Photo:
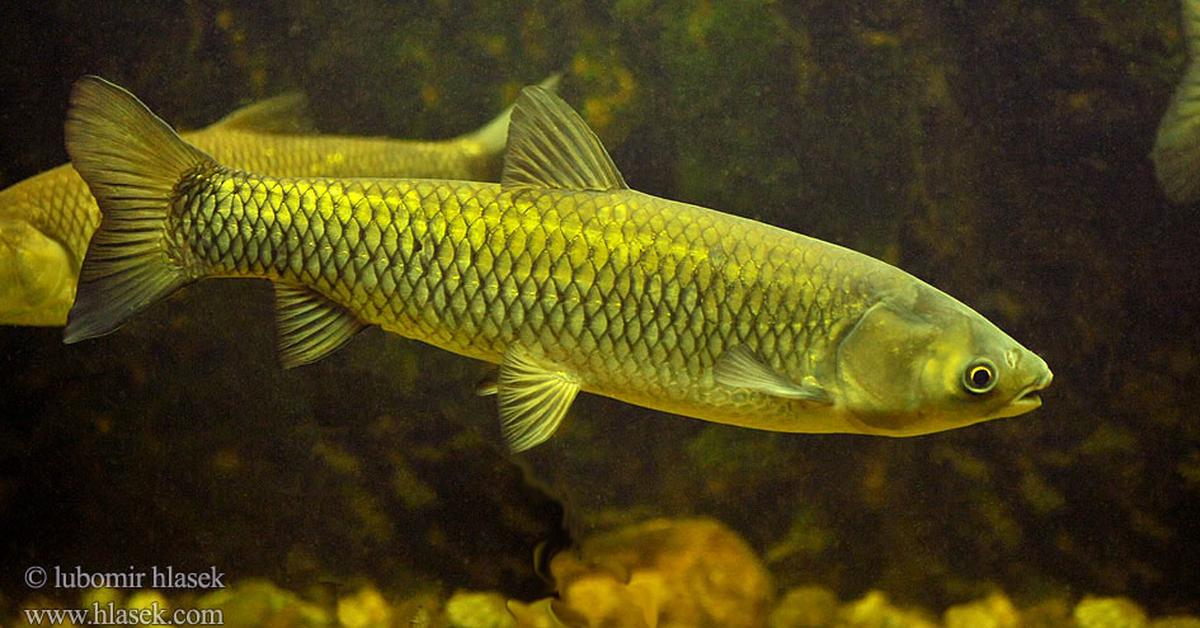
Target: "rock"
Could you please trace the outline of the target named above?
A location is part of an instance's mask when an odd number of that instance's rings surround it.
[[[496,592],[480,592],[458,591],[446,602],[444,614],[449,626],[456,628],[516,628],[516,621],[508,609],[505,597]]]
[[[768,624],[772,628],[819,628],[833,625],[837,616],[838,600],[833,592],[821,586],[806,586],[789,590],[770,615]]]
[[[996,592],[981,600],[951,607],[944,613],[943,622],[947,628],[1016,628],[1021,625],[1020,614],[1009,599],[1002,593]]]
[[[562,628],[564,624],[556,612],[552,608],[558,601],[552,598],[546,598],[527,604],[517,601],[510,600],[508,606],[515,619],[518,628]]]
[[[917,611],[902,609],[892,605],[885,594],[879,591],[870,591],[862,598],[843,606],[838,613],[838,626],[846,628],[935,628],[936,624]]]
[[[269,582],[260,580],[246,580],[226,589],[217,590],[201,597],[196,605],[200,608],[217,608],[223,611],[223,626],[230,627],[285,626],[290,627],[327,626],[332,619],[323,608],[301,599],[294,593],[280,589]]]
[[[1130,600],[1118,597],[1102,598],[1089,597],[1084,599],[1075,607],[1073,615],[1079,628],[1145,628],[1149,624],[1145,613],[1140,607]]]
[[[375,587],[367,586],[355,594],[340,598],[337,603],[337,619],[346,628],[383,628],[391,625],[392,609]]]
[[[655,519],[586,540],[577,553],[565,552],[555,556],[550,565],[561,601],[552,608],[564,623],[575,616],[591,625],[642,626],[656,627],[685,626],[757,627],[765,625],[772,592],[769,574],[745,541],[724,525],[710,519]]]

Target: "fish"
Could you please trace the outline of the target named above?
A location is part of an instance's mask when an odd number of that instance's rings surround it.
[[[1190,204],[1200,199],[1200,0],[1182,0],[1181,5],[1183,35],[1187,50],[1188,62],[1167,109],[1160,122],[1150,156],[1154,165],[1155,175],[1164,194],[1169,201],[1176,204]]]
[[[430,141],[314,134],[304,95],[292,92],[243,107],[204,129],[183,135],[189,141],[225,163],[278,176],[406,176],[496,180],[499,174],[500,156],[506,141],[510,106],[478,130],[448,140]],[[89,239],[101,220],[98,207],[83,181],[68,163],[26,179],[0,191],[0,325],[63,326],[74,297],[80,265]],[[548,89],[556,89],[561,75],[554,74],[540,83]]]
[[[335,178],[277,178],[227,168],[183,140],[131,93],[98,77],[84,77],[74,85],[66,126],[67,153],[99,202],[104,217],[87,250],[77,296],[63,334],[66,344],[102,336],[167,295],[202,278],[258,278],[273,283],[279,360],[287,368],[321,360],[370,325],[499,367],[485,391],[496,396],[503,438],[513,453],[529,449],[553,436],[580,391],[600,395],[656,410],[724,424],[782,432],[914,436],[1022,414],[1037,408],[1053,376],[1045,361],[963,303],[892,265],[847,248],[738,216],[631,190],[596,135],[569,105],[540,86],[524,87],[514,105],[500,183],[437,179]]]

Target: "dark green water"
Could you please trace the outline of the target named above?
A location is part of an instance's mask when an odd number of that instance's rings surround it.
[[[1048,361],[1057,376],[1041,410],[1017,418],[910,440],[770,434],[702,423],[595,398],[581,398],[557,438],[515,462],[501,450],[493,404],[470,394],[485,366],[373,330],[317,365],[283,373],[274,357],[270,290],[265,283],[203,282],[104,339],[64,348],[55,329],[0,328],[0,601],[17,604],[31,594],[21,579],[27,565],[218,565],[233,577],[265,577],[287,588],[367,578],[388,589],[430,580],[529,599],[547,594],[529,559],[538,541],[558,536],[563,506],[576,533],[655,515],[708,515],[724,521],[766,556],[778,589],[815,581],[848,598],[874,587],[936,609],[1002,588],[1021,601],[1093,593],[1129,596],[1156,612],[1200,610],[1198,499],[1200,495],[1200,234],[1195,207],[1171,207],[1158,192],[1146,154],[1184,60],[1175,3],[890,1],[726,4],[693,0],[629,2],[351,4],[340,9],[314,2],[220,3],[6,3],[0,11],[0,186],[64,162],[61,128],[71,81],[91,72],[125,85],[171,123],[196,129],[247,102],[294,88],[306,91],[322,132],[441,138],[471,130],[501,108],[520,86],[564,69],[564,97],[585,113],[633,188],[770,222],[885,258],[975,307]]]

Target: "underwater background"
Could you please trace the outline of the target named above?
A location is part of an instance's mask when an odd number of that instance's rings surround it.
[[[1003,591],[1021,606],[1093,595],[1130,597],[1153,615],[1200,613],[1200,227],[1195,206],[1171,206],[1157,189],[1147,153],[1185,60],[1177,3],[1085,0],[721,2],[714,1],[327,3],[301,1],[129,3],[11,2],[0,5],[0,187],[67,161],[61,135],[70,86],[81,74],[96,73],[126,87],[177,128],[198,129],[243,104],[298,88],[307,94],[320,132],[440,139],[473,130],[513,100],[522,86],[563,71],[562,94],[600,135],[631,188],[768,222],[881,257],[965,301],[1047,360],[1056,376],[1040,410],[1019,417],[912,439],[768,433],[699,422],[584,394],[550,443],[515,457],[504,452],[493,400],[472,394],[487,366],[373,329],[318,364],[284,372],[276,363],[271,292],[266,282],[201,282],[100,340],[66,347],[57,328],[0,328],[0,617],[10,616],[34,594],[21,579],[29,564],[81,565],[99,572],[135,565],[218,566],[234,582],[253,578],[318,599],[370,583],[392,600],[427,591],[480,590],[530,602],[555,590],[535,570],[534,549],[661,517],[715,518],[743,539],[769,572],[773,599],[798,586],[820,585],[846,601],[880,589],[896,602],[934,611]]]

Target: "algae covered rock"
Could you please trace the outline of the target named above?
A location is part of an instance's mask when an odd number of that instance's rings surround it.
[[[840,611],[837,626],[860,628],[935,628],[936,624],[918,611],[901,608],[893,605],[885,593],[878,591],[870,591],[860,599],[844,606]]]
[[[630,628],[653,628],[660,625],[659,618],[665,610],[670,613],[672,595],[667,591],[661,573],[641,571],[634,574],[626,581],[605,570],[588,570],[580,564],[574,564],[569,567],[575,574],[564,578],[560,593],[560,600],[553,603],[549,607],[555,618],[569,625],[600,625]],[[696,618],[691,612],[675,610],[675,614]],[[675,606],[689,604],[677,598],[673,600]],[[560,569],[566,564],[565,560],[559,562]]]
[[[944,614],[943,621],[946,628],[1016,628],[1023,625],[1020,614],[1009,598],[1002,593],[994,593],[985,599],[951,607]]]
[[[552,607],[559,602],[552,598],[546,598],[527,604],[517,601],[510,600],[508,604],[509,609],[516,621],[516,625],[520,628],[561,628],[563,621]]]
[[[561,602],[552,607],[564,621],[575,618],[589,625],[654,626],[720,626],[733,628],[764,625],[772,595],[771,579],[758,557],[739,536],[720,523],[707,519],[655,519],[585,540],[578,552],[565,552],[555,556],[550,565]]]
[[[360,589],[357,593],[340,598],[337,603],[337,618],[341,625],[347,628],[371,628],[382,627],[391,625],[392,615],[392,610],[390,606],[380,593],[373,587],[368,586]]]
[[[1149,623],[1146,613],[1135,603],[1125,598],[1115,597],[1105,598],[1084,598],[1075,608],[1073,614],[1076,623],[1079,628],[1145,628]]]
[[[789,590],[771,613],[768,624],[772,628],[817,628],[827,626],[832,626],[837,616],[838,606],[837,596],[831,590],[818,586],[806,586]]]
[[[331,618],[324,608],[300,598],[294,593],[279,588],[269,582],[261,580],[248,580],[236,584],[230,588],[218,590],[201,597],[198,602],[199,608],[214,608],[223,610],[223,625],[229,627],[287,626],[292,627],[325,626],[330,624]]]
[[[496,592],[478,592],[458,591],[446,603],[444,614],[448,625],[457,628],[514,628],[518,625],[513,615],[508,611],[506,598]]]

